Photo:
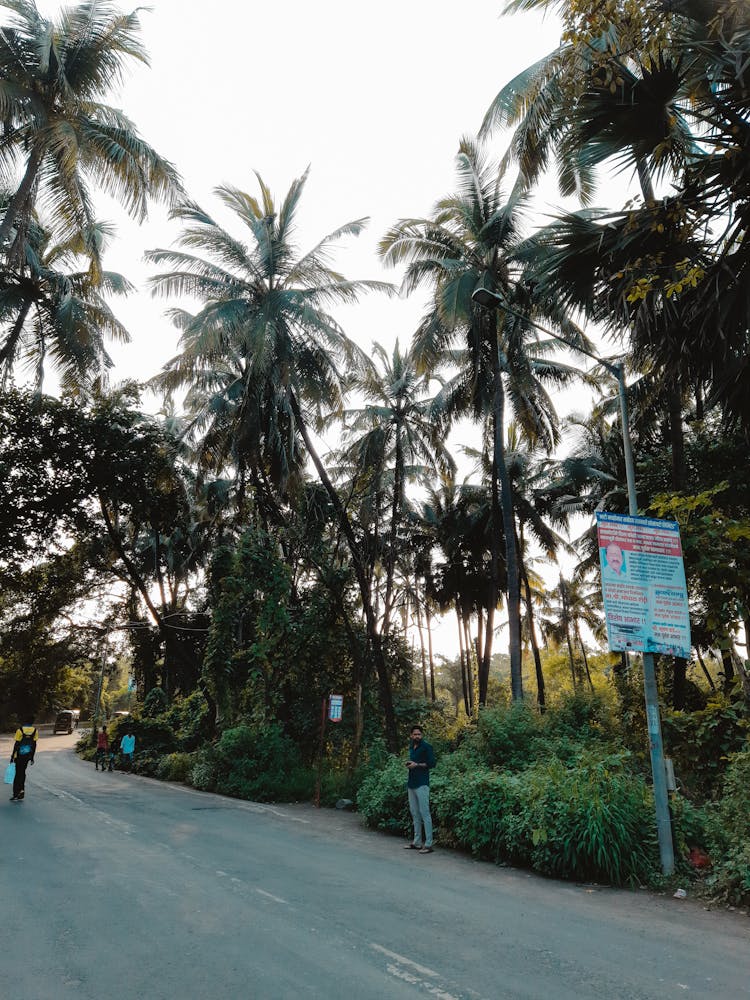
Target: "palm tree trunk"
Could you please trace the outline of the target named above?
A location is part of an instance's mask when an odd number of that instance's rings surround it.
[[[513,701],[523,701],[521,636],[520,585],[514,510],[510,478],[505,458],[504,421],[505,398],[499,357],[493,351],[493,363],[495,367],[493,392],[494,400],[493,496],[493,521],[496,515],[497,499],[497,488],[499,483],[506,559],[511,687]],[[484,695],[485,701],[491,651],[491,635],[488,630],[489,643],[485,645],[484,658],[484,677],[480,676],[480,683],[484,680]],[[497,585],[499,568],[497,555],[493,553],[493,582]],[[493,531],[493,548],[497,549],[497,531]],[[495,602],[500,587],[496,587]]]
[[[716,691],[716,685],[706,665],[701,653],[700,649],[696,648],[696,652],[699,664],[707,680],[712,691]]]
[[[427,671],[425,647],[422,625],[422,619],[418,597],[415,601],[415,610],[417,627],[420,643],[421,664],[423,683],[423,687],[425,699],[428,699],[428,692]]]
[[[432,638],[431,623],[431,616],[430,605],[426,601],[425,606],[426,630],[427,630],[428,646],[429,669],[430,677],[430,685],[431,701],[436,702],[435,686],[435,675]]]
[[[4,246],[8,239],[12,228],[18,217],[22,212],[29,200],[37,178],[42,159],[42,153],[35,147],[30,154],[24,174],[18,189],[11,199],[0,227],[0,247]]]
[[[391,514],[391,521],[386,568],[386,585],[382,626],[383,635],[388,635],[392,608],[393,591],[396,557],[396,541],[401,503],[401,496],[403,488],[403,452],[399,426],[396,430],[395,455],[394,490]]]
[[[350,521],[341,501],[311,440],[308,429],[294,394],[290,392],[290,404],[299,430],[323,486],[327,493],[349,548],[365,616],[367,635],[378,679],[381,704],[384,715],[386,738],[389,749],[395,753],[398,748],[398,732],[390,678],[368,584],[364,561]]]
[[[671,381],[668,395],[669,407],[668,417],[672,463],[672,486],[675,491],[680,492],[684,490],[686,477],[684,435],[680,386],[679,379],[675,378]]]
[[[577,623],[576,625],[575,632],[579,647],[581,651],[586,675],[590,689],[593,693],[594,688],[589,668],[587,655]]]
[[[475,710],[477,699],[477,692],[475,686],[475,675],[474,666],[472,658],[472,649],[474,645],[471,636],[471,615],[464,613],[464,627],[467,665],[467,681],[469,693],[469,702],[472,716]]]
[[[459,642],[459,651],[463,694],[465,710],[467,718],[471,717],[467,681],[467,674],[465,662],[461,614],[459,608],[458,602],[456,602],[455,610],[456,614]]]
[[[540,713],[544,713],[546,709],[546,697],[545,684],[534,620],[532,596],[527,572],[522,561],[522,569],[525,594],[528,626],[535,668],[537,687],[537,697]]]

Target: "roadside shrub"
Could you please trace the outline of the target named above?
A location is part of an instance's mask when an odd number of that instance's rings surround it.
[[[741,751],[748,741],[748,720],[745,712],[740,705],[717,698],[710,701],[705,709],[693,713],[673,712],[666,714],[663,720],[664,741],[668,754],[674,758],[675,770],[683,785],[686,795],[699,801],[715,797],[722,782],[730,755]]]
[[[553,757],[516,771],[500,770],[477,764],[459,752],[443,758],[431,779],[431,802],[440,842],[465,848],[479,857],[527,866],[543,873],[560,877],[622,884],[646,881],[655,870],[657,857],[652,795],[643,780],[628,771],[628,753],[612,754],[600,751],[581,752],[571,766]],[[403,761],[393,757],[385,768],[364,778],[357,800],[359,810],[369,826],[404,835],[410,830]]]
[[[731,757],[726,774],[721,799],[710,808],[708,824],[709,852],[713,861],[713,870],[707,881],[717,899],[738,904],[750,904],[750,793],[750,748]]]
[[[364,779],[357,795],[357,806],[367,826],[407,837],[411,826],[411,821],[407,801],[406,788],[407,772],[403,760],[392,755],[383,767],[371,773]]]
[[[195,750],[200,743],[204,731],[208,713],[208,706],[205,699],[200,691],[195,691],[186,697],[177,698],[165,713],[160,717],[160,721],[167,723],[175,732],[177,743],[180,749],[187,752]]]
[[[508,770],[519,770],[527,765],[534,755],[533,749],[539,735],[540,727],[539,717],[524,702],[505,708],[483,709],[479,714],[476,738],[467,742],[474,745],[484,762],[488,765]]]
[[[312,798],[313,771],[298,765],[296,747],[277,724],[260,724],[255,725],[242,725],[225,731],[216,744],[201,747],[192,757],[190,781],[196,788],[254,801],[296,801]]]
[[[129,717],[125,719],[117,719],[108,729],[110,744],[119,748],[120,741],[126,730],[131,732],[136,738],[136,756],[145,753],[161,755],[175,751],[177,747],[177,742],[173,729],[161,719]]]
[[[156,776],[163,780],[182,782],[189,782],[190,777],[194,762],[192,754],[183,752],[175,752],[162,757],[157,767]]]

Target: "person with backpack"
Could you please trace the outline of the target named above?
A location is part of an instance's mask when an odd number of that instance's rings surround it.
[[[34,763],[38,734],[36,727],[32,725],[22,725],[16,732],[14,745],[10,760],[15,764],[15,775],[13,783],[13,794],[10,801],[22,801],[25,794],[25,781],[27,765]]]

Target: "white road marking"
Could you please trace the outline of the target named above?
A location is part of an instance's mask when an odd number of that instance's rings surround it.
[[[416,971],[423,975],[429,976],[433,978],[440,978],[440,974],[437,972],[421,965],[404,956],[400,955],[385,948],[376,943],[371,943],[370,947],[390,958],[402,965],[408,965]]]
[[[391,951],[376,943],[371,942],[370,947],[393,961],[388,963],[386,967],[388,973],[398,979],[419,987],[439,1000],[458,1000],[457,996],[447,991],[440,986],[423,978],[428,977],[433,980],[442,978],[439,973],[397,953]],[[411,971],[403,966],[408,966]]]
[[[102,822],[119,830],[126,835],[130,836],[134,828],[128,823],[115,819],[105,812],[96,808],[69,792],[49,786],[37,779],[36,775],[34,775],[34,785],[60,799],[73,801],[80,807],[86,809],[98,817]]]
[[[441,1000],[459,1000],[456,996],[447,992],[432,984],[414,975],[397,965],[388,963],[387,970],[393,976],[411,984],[421,987],[425,991]]]
[[[221,877],[228,877],[226,872],[220,870],[216,870],[216,874]]]
[[[285,905],[289,905],[287,901],[264,890],[257,887],[255,887],[255,892],[278,903]]]

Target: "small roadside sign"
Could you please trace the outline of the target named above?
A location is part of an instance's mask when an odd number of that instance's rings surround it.
[[[328,717],[331,722],[342,722],[343,702],[343,695],[332,694],[329,698],[329,710]]]

